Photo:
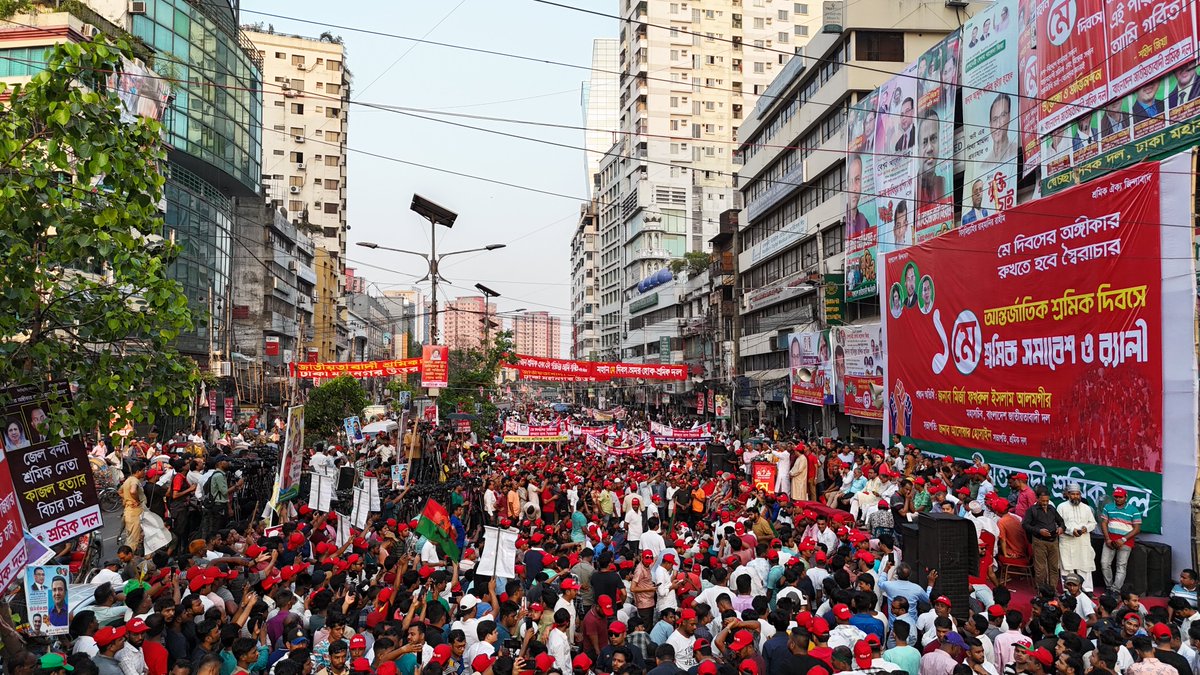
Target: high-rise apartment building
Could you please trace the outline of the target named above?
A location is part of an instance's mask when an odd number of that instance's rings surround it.
[[[560,358],[561,319],[542,310],[518,313],[513,319],[514,346],[518,354],[547,358]]]
[[[496,305],[492,303],[485,303],[485,298],[479,295],[455,298],[438,311],[441,322],[441,338],[443,343],[453,350],[480,349],[484,344],[486,335],[495,335],[500,326],[496,316]]]
[[[661,359],[662,337],[678,337],[683,312],[669,263],[691,252],[707,252],[710,239],[718,234],[720,213],[741,207],[735,178],[738,167],[735,141],[738,127],[798,44],[803,44],[819,19],[819,5],[765,0],[695,0],[688,2],[661,0],[622,0],[620,46],[620,137],[601,162],[599,202],[601,351],[605,358],[655,362]]]
[[[345,48],[339,41],[278,34],[270,31],[251,30],[246,33],[257,49],[263,65],[262,164],[260,183],[264,198],[275,206],[284,207],[293,223],[311,233],[315,244],[329,253],[328,262],[335,266],[342,292],[330,296],[335,303],[333,313],[337,318],[334,341],[339,358],[349,355],[349,337],[345,323],[345,282],[347,142],[349,95],[349,80],[345,65]]]
[[[585,176],[591,201],[580,206],[580,215],[570,245],[571,279],[571,336],[569,351],[574,359],[598,359],[599,341],[599,295],[598,286],[599,240],[597,234],[597,200],[600,189],[600,167],[606,151],[612,147],[618,126],[619,108],[619,41],[612,39],[596,39],[593,43],[592,69],[590,79],[582,84],[581,104],[585,129]]]
[[[403,316],[401,328],[394,333],[397,340],[403,340],[404,347],[396,346],[394,358],[406,358],[420,356],[408,347],[413,344],[420,345],[429,342],[429,307],[425,295],[416,289],[389,289],[382,292],[386,302],[403,303],[394,305],[390,313],[394,322],[399,315]]]

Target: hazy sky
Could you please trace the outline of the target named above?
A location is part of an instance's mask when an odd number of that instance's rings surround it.
[[[569,243],[585,191],[584,152],[447,125],[356,105],[349,106],[348,265],[383,289],[408,287],[426,271],[420,258],[357,247],[357,240],[422,251],[429,250],[428,223],[407,209],[415,192],[459,213],[455,228],[438,230],[438,250],[445,252],[496,243],[508,244],[506,250],[449,257],[441,272],[454,286],[441,285],[440,300],[479,293],[473,287],[478,281],[501,293],[500,310],[546,310],[562,318],[564,343],[569,335]],[[341,2],[297,0],[242,0],[242,22],[273,24],[277,32],[317,37],[324,29],[343,37],[348,53],[346,64],[353,74],[352,101],[582,126],[580,86],[588,71],[420,44],[336,27],[362,29],[444,42],[589,66],[593,38],[617,36],[617,21],[524,0],[345,0]],[[583,145],[583,132],[478,120],[454,119],[461,123],[577,146]],[[578,199],[545,195],[361,155],[355,149],[572,196]],[[574,5],[611,13],[618,9],[612,0],[573,0]],[[265,16],[254,11],[287,16],[315,23]]]

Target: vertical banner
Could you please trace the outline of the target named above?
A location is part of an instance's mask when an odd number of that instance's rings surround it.
[[[1083,113],[1102,106],[1109,97],[1109,45],[1106,39],[1106,4],[1125,4],[1101,0],[1051,0],[1037,16],[1038,87],[1041,106],[1038,131],[1045,136],[1059,129]]]
[[[883,420],[883,345],[880,324],[844,326],[840,331],[843,351],[845,355],[843,408],[845,414],[870,419]]]
[[[47,636],[68,634],[69,614],[68,581],[70,577],[69,567],[53,565],[32,565],[25,568],[25,583],[26,613],[29,621],[31,635]]]
[[[895,202],[881,205],[881,231],[887,231],[882,225],[886,210],[892,221],[891,236],[880,236],[881,241],[890,240],[884,250],[893,250],[931,238],[949,230],[954,226],[954,135],[955,115],[961,69],[962,45],[960,33],[955,31],[920,57],[917,63],[917,134],[916,161],[913,167],[914,177],[915,222],[912,242],[903,231],[903,223],[896,213],[903,197],[898,194]]]
[[[508,579],[516,579],[516,565],[518,532],[514,530],[497,528],[492,526],[485,526],[483,548],[475,568],[477,574]]]
[[[823,276],[824,313],[825,325],[834,326],[842,325],[844,321],[845,309],[843,287],[845,283],[845,275],[841,273],[828,273]]]
[[[228,423],[232,422],[234,418],[235,399],[231,397],[226,397],[224,400],[224,421]]]
[[[22,543],[24,538],[33,539],[23,532],[17,497],[10,472],[11,465],[6,452],[0,450],[0,507],[0,588],[6,588],[19,577],[29,558],[29,547]],[[33,540],[39,545],[45,546],[39,541]]]
[[[304,406],[294,406],[288,408],[287,423],[278,482],[279,486],[279,492],[278,503],[283,503],[297,497],[304,463]]]
[[[881,116],[886,111],[885,102],[876,91],[862,98],[850,108],[847,126],[847,209],[845,217],[846,255],[844,298],[849,301],[870,297],[876,293],[875,248],[878,215],[875,207],[876,181],[876,128],[882,124]]]
[[[696,410],[696,415],[703,415],[705,407],[705,392],[701,391],[697,391]]]
[[[841,405],[843,387],[842,383],[845,370],[845,353],[838,343],[838,336],[841,328],[834,328],[821,331],[818,347],[819,362],[825,378],[824,405]]]
[[[1019,103],[1018,108],[1018,125],[1020,142],[1023,155],[1023,177],[1041,166],[1039,124],[1041,108],[1039,100],[1039,76],[1038,55],[1036,49],[1037,29],[1036,0],[1017,0],[1018,4],[1017,38],[1018,84]]]
[[[1018,148],[1018,117],[1016,106],[1018,90],[1017,64],[1019,23],[1012,18],[1018,0],[999,0],[967,20],[963,33],[965,40],[962,78],[965,154],[962,224],[966,225],[1014,206],[1016,202]]]
[[[442,345],[424,345],[421,364],[421,386],[427,388],[444,388],[448,386],[448,369],[449,347]]]
[[[826,372],[822,366],[819,351],[821,333],[817,331],[792,333],[788,338],[790,401],[819,407],[824,405],[824,397],[827,386]]]
[[[715,417],[718,419],[728,419],[729,415],[729,404],[728,397],[724,395],[718,394],[715,398]]]
[[[715,413],[715,391],[710,389],[707,393],[707,409],[709,413]]]
[[[71,405],[70,385],[63,381],[55,381],[44,388],[34,385],[24,385],[5,389],[1,397],[9,402],[3,411],[5,428],[4,441],[9,472],[26,530],[45,545],[52,546],[100,527],[102,523],[95,483],[92,477],[87,448],[77,433],[57,441],[50,439],[46,428],[48,413],[51,409]]]
[[[1163,301],[1169,288],[1184,296],[1194,292],[1190,258],[1179,261],[1162,253],[1186,249],[1175,240],[1189,240],[1191,211],[1191,179],[1187,175],[1192,158],[1191,152],[1162,164],[1146,163],[1014,209],[984,226],[965,226],[956,233],[886,257],[887,279],[901,279],[905,298],[917,279],[918,301],[887,313],[889,422],[892,432],[919,441],[923,450],[962,457],[973,453],[991,465],[998,484],[1016,470],[1030,474],[1032,484],[1045,484],[1058,499],[1068,481],[1081,483],[1086,500],[1095,506],[1118,486],[1128,490],[1130,502],[1142,510],[1144,531],[1160,532],[1164,489],[1187,507],[1195,474],[1195,366],[1192,305],[1181,312]],[[1164,408],[1174,405],[1182,429],[1164,428]],[[1170,331],[1164,326],[1164,311],[1175,313]],[[1163,477],[1166,465],[1176,463],[1170,479]]]
[[[357,416],[345,417],[343,423],[343,427],[347,440],[351,444],[362,443],[365,439],[362,429],[360,418]]]

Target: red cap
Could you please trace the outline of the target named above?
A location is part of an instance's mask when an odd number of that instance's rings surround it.
[[[553,554],[549,553],[545,553],[542,557],[542,561],[543,565],[548,566],[555,564],[557,561],[557,557]]]
[[[452,656],[452,648],[448,643],[443,643],[434,648],[430,661],[443,667]]]
[[[756,662],[752,659],[746,659],[741,662],[738,669],[740,675],[759,675],[759,670]]]
[[[127,624],[126,629],[127,633],[135,634],[139,634],[147,632],[149,628],[142,618],[134,618]]]
[[[872,661],[872,652],[870,644],[864,640],[858,640],[853,647],[853,653],[856,666],[860,668],[869,668]]]
[[[1128,493],[1124,488],[1119,487],[1114,489],[1112,493],[1113,497],[1126,497]]]
[[[837,619],[845,621],[851,619],[852,613],[847,605],[839,603],[832,608],[832,612]]]
[[[875,557],[869,551],[861,550],[856,553],[856,558],[868,564],[869,565],[873,565],[875,561]]]
[[[645,564],[649,564],[653,562],[655,558],[654,552],[649,550],[642,551],[641,558]]]
[[[575,669],[583,670],[586,671],[590,669],[594,662],[585,654],[581,653],[573,659],[572,664]]]
[[[696,619],[697,615],[694,609],[688,608],[681,610],[679,618],[681,620],[689,620]]]
[[[538,671],[546,672],[547,671],[554,667],[555,659],[547,653],[542,653],[537,656],[535,660],[535,666]]]
[[[397,675],[398,671],[395,662],[392,661],[388,661],[381,664],[376,670],[376,675]]]
[[[1152,626],[1150,631],[1152,636],[1156,640],[1166,640],[1171,638],[1171,633],[1170,628],[1165,624],[1159,623]]]
[[[561,590],[578,590],[580,586],[579,582],[573,578],[570,577],[562,581],[561,586]]]
[[[743,629],[737,632],[729,644],[729,649],[734,652],[739,651],[752,644],[754,640],[752,634],[748,631]]]
[[[307,504],[302,504],[298,509],[299,515],[307,515],[313,511]]]
[[[717,667],[714,661],[708,660],[710,661],[704,661],[698,664],[697,669],[697,675],[717,675],[718,671]]]
[[[948,607],[952,606],[950,599],[945,596],[939,596],[934,600],[934,604],[944,604]]]
[[[265,548],[261,546],[256,545],[252,545],[247,547],[245,551],[246,556],[250,558],[256,558],[265,552]]]
[[[496,659],[485,654],[479,654],[472,661],[471,665],[475,672],[480,673],[484,673],[495,663]]]
[[[627,629],[624,623],[619,621],[615,621],[610,624],[608,630],[612,633],[620,634],[624,634]]]
[[[1005,610],[1003,606],[997,605],[993,605],[988,608],[987,612],[989,616],[998,618],[1005,616]]]
[[[1029,656],[1033,658],[1043,665],[1043,667],[1050,667],[1054,661],[1054,657],[1048,650],[1043,647],[1040,647],[1030,652],[1029,651]]]
[[[126,627],[105,627],[98,630],[93,637],[94,641],[102,648],[107,646],[120,639],[125,637],[126,631]]]
[[[809,630],[811,634],[819,636],[824,636],[828,634],[830,630],[828,623],[823,617],[814,617],[809,626]]]
[[[597,600],[597,604],[600,609],[603,616],[608,617],[612,617],[615,613],[612,599],[607,595],[601,595]]]
[[[360,657],[353,660],[351,666],[351,670],[355,672],[371,672],[371,661],[364,657]]]
[[[288,542],[288,548],[293,549],[298,549],[304,544],[305,538],[303,534],[299,532],[293,532],[290,536]]]
[[[349,639],[349,649],[366,649],[366,641],[364,636],[360,634],[356,634]]]

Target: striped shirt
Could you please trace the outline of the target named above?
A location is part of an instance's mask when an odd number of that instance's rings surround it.
[[[1140,525],[1142,520],[1140,511],[1127,501],[1123,507],[1119,507],[1114,503],[1105,504],[1102,511],[1102,519],[1107,521],[1107,527],[1110,534],[1120,537],[1124,537],[1132,532],[1135,525]]]

